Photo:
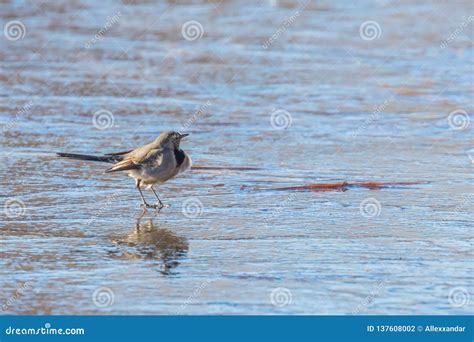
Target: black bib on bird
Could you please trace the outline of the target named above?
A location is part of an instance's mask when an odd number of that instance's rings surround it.
[[[175,149],[174,152],[175,158],[177,163],[177,167],[179,167],[183,162],[185,158],[185,154],[183,150],[179,149]]]

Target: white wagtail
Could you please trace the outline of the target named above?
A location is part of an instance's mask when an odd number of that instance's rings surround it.
[[[153,186],[157,183],[163,183],[191,167],[191,159],[184,151],[180,149],[180,140],[189,135],[173,131],[167,131],[162,133],[152,142],[136,149],[122,152],[106,154],[102,156],[97,156],[67,153],[57,153],[58,156],[72,159],[114,163],[112,166],[105,171],[107,173],[121,171],[127,171],[128,175],[136,180],[136,188],[139,190],[142,201],[141,208],[154,208],[159,210],[164,207]],[[152,190],[157,200],[156,204],[151,205],[146,202],[141,189],[142,186]]]

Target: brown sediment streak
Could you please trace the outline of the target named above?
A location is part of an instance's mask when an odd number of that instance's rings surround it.
[[[316,183],[300,186],[295,186],[276,188],[271,189],[273,190],[301,190],[322,191],[345,191],[349,185],[349,183],[345,182],[339,182],[337,183]]]
[[[427,182],[373,182],[357,181],[355,182],[319,183],[314,183],[306,185],[300,186],[294,186],[277,188],[273,188],[270,190],[299,190],[322,191],[345,191],[351,188],[365,188],[373,190],[401,186],[417,185],[422,184],[427,184]]]
[[[191,170],[230,170],[243,171],[247,171],[260,170],[260,168],[252,167],[234,167],[214,166],[192,166]]]

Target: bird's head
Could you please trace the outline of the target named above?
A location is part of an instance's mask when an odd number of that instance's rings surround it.
[[[160,147],[165,148],[169,148],[178,149],[180,144],[181,139],[182,139],[190,134],[181,133],[174,131],[165,131],[158,136],[155,141]]]

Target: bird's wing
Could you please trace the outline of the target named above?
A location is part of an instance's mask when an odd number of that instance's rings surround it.
[[[142,165],[153,164],[157,167],[160,166],[163,160],[164,150],[163,148],[155,148],[157,149],[153,149],[150,151],[142,158],[138,161],[136,161]]]
[[[119,156],[127,154],[135,150],[127,150],[129,151],[124,151],[120,152],[112,153],[105,154],[105,156]]]
[[[106,173],[113,172],[129,170],[133,170],[140,169],[143,165],[149,164],[153,162],[159,165],[161,162],[163,154],[163,148],[149,150],[145,155],[145,151],[140,151],[136,150],[124,159],[120,161],[115,164],[110,168],[105,171]],[[139,152],[141,153],[134,153]]]
[[[117,162],[123,162],[131,160],[134,161],[138,161],[146,156],[152,149],[156,148],[153,142],[148,144],[147,144],[132,150],[106,154],[107,155],[104,156],[109,157]]]
[[[124,159],[132,158],[135,161],[139,162],[145,158],[148,154],[151,151],[158,148],[154,142],[152,142],[128,152],[125,156],[124,154]]]

